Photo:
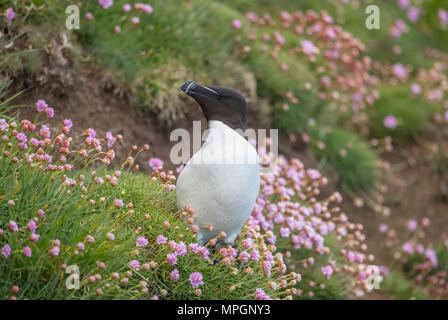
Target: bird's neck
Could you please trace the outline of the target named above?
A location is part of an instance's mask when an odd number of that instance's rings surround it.
[[[210,130],[215,130],[224,131],[231,130],[236,132],[243,136],[244,136],[244,133],[242,129],[240,128],[233,128],[229,126],[223,122],[219,120],[209,120],[208,123],[208,128],[212,129]]]

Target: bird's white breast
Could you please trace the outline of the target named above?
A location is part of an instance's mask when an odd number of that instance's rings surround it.
[[[259,191],[260,176],[258,155],[254,147],[238,133],[220,121],[209,121],[209,135],[199,151],[189,160],[178,178],[176,190],[178,208],[182,210],[186,205],[191,206],[196,214],[194,223],[200,227],[198,234],[198,241],[204,243],[216,236],[222,231],[226,232],[227,236],[224,243],[232,243],[252,211]],[[206,229],[209,225],[214,226],[212,231]]]

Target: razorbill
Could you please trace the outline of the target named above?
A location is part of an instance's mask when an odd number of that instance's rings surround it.
[[[260,186],[260,179],[259,160],[256,150],[244,137],[242,133],[247,128],[247,109],[245,99],[237,92],[231,89],[223,87],[201,85],[193,81],[187,81],[181,86],[181,90],[194,99],[200,106],[208,124],[207,134],[201,147],[188,161],[178,177],[176,186],[177,206],[182,211],[185,206],[190,206],[195,212],[194,224],[200,227],[197,236],[198,243],[204,245],[224,231],[226,236],[218,238],[217,244],[222,245],[232,244],[253,210]]]

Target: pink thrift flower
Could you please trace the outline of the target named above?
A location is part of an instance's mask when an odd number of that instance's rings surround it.
[[[114,31],[117,33],[120,33],[121,31],[121,27],[117,25],[117,26],[114,27]]]
[[[259,261],[259,252],[256,250],[252,250],[250,256],[250,257],[252,261],[257,262]]]
[[[277,44],[282,45],[285,43],[285,39],[279,32],[275,31],[274,33],[274,37]]]
[[[202,258],[207,259],[209,258],[209,251],[207,247],[201,247],[200,251],[199,249],[199,254]]]
[[[328,265],[321,268],[322,275],[323,274],[327,279],[331,279],[330,278],[333,272],[333,269],[331,265]]]
[[[290,233],[290,229],[286,227],[285,229],[285,227],[281,227],[280,230],[280,235],[284,238],[285,238],[289,237]]]
[[[125,4],[122,6],[122,10],[125,12],[127,12],[131,11],[132,8],[130,4]]]
[[[321,175],[321,174],[318,170],[314,169],[307,169],[307,174],[310,179],[315,180],[320,179]]]
[[[232,21],[232,27],[235,29],[240,29],[242,24],[241,24],[240,20],[236,19]]]
[[[39,129],[39,134],[44,138],[50,138],[51,133],[49,127],[45,125],[42,125],[40,131]]]
[[[145,247],[147,246],[149,242],[145,237],[141,236],[142,237],[138,237],[136,241],[136,246],[139,247]]]
[[[32,233],[30,236],[30,241],[33,242],[37,242],[39,239],[40,235],[35,233]]]
[[[407,27],[406,23],[402,20],[401,19],[397,19],[395,22],[395,25],[397,29],[401,32],[406,32],[408,28]]]
[[[262,266],[264,273],[265,277],[269,278],[271,274],[271,270],[272,266],[270,262],[268,261],[264,261],[262,262]]]
[[[48,106],[45,110],[45,114],[47,115],[47,118],[53,118],[54,116],[54,109],[52,108],[48,108]]]
[[[11,251],[11,247],[7,244],[5,244],[2,248],[1,253],[2,251],[2,255],[6,258],[8,258],[9,254],[10,256]]]
[[[417,221],[414,219],[410,219],[412,220],[409,220],[407,224],[407,228],[409,231],[413,231],[416,230],[416,229],[418,225]]]
[[[145,13],[150,14],[153,12],[153,9],[151,5],[147,4],[145,4],[142,9]]]
[[[160,168],[161,167],[163,167],[164,163],[161,159],[157,158],[151,158],[149,161],[149,166],[150,166],[152,170],[156,170]]]
[[[176,254],[172,253],[170,253],[166,255],[167,263],[168,261],[169,265],[173,266],[173,265],[177,264],[177,258]]]
[[[96,133],[95,129],[91,128],[88,128],[86,131],[87,134],[89,138],[93,139],[96,138]]]
[[[33,234],[36,231],[37,227],[37,226],[34,220],[31,220],[28,224],[29,231],[30,230]]]
[[[65,127],[66,127],[70,130],[72,128],[73,124],[72,120],[70,119],[64,119],[63,123]]]
[[[113,0],[100,0],[98,1],[101,6],[105,9],[107,9],[113,5]]]
[[[45,214],[45,211],[41,209],[38,209],[37,214],[42,218],[44,218]]]
[[[131,260],[128,265],[129,265],[129,267],[133,269],[138,271],[140,267],[140,263],[136,260]]]
[[[417,22],[420,16],[420,10],[416,7],[412,7],[408,10],[407,15],[408,17],[411,22]]]
[[[12,220],[10,220],[8,225],[8,229],[13,232],[17,232],[18,230],[18,226],[16,222]]]
[[[198,243],[190,243],[188,247],[189,251],[192,253],[198,253],[200,250],[200,245],[199,247]]]
[[[249,253],[245,252],[247,251],[242,251],[241,253],[240,251],[239,258],[242,263],[244,263],[248,262],[250,257]]]
[[[389,129],[393,129],[396,128],[397,124],[397,120],[393,115],[389,115],[385,117],[383,121],[384,126]]]
[[[403,33],[408,31],[408,28],[404,21],[400,19],[398,19],[391,25],[390,29],[390,32],[391,36],[398,39],[399,38],[400,38]]]
[[[34,146],[38,146],[40,143],[41,142],[37,139],[33,137],[33,138],[30,139],[30,143]]]
[[[347,258],[350,262],[354,262],[356,258],[356,256],[354,252],[353,251],[349,251],[347,254]]]
[[[398,6],[403,9],[408,8],[410,4],[410,1],[408,0],[398,0],[397,3],[398,1]]]
[[[183,243],[185,242],[180,241],[180,242],[176,244],[175,251],[176,249],[176,255],[180,256],[184,256],[187,252],[187,248],[185,244]]]
[[[435,251],[431,249],[427,249],[425,252],[425,257],[429,260],[433,267],[437,267],[438,264],[438,260]]]
[[[93,20],[94,18],[93,14],[91,12],[87,12],[86,14],[86,18],[89,20]]]
[[[107,145],[110,149],[112,146],[115,142],[115,138],[112,134],[111,132],[107,132],[106,135],[106,139]]]
[[[171,249],[175,249],[176,247],[176,242],[173,240],[172,240],[168,242],[168,244]]]
[[[138,17],[133,17],[131,21],[132,21],[132,23],[136,25],[137,24],[139,24],[140,20]]]
[[[407,71],[405,67],[400,63],[398,63],[393,66],[393,74],[399,79],[405,79],[407,76]]]
[[[107,232],[107,239],[111,241],[115,240],[115,238],[114,234],[109,232],[108,234]]]
[[[194,289],[198,288],[199,286],[204,284],[203,279],[203,277],[201,273],[199,272],[193,272],[190,276],[189,278],[191,285],[193,288]]]
[[[7,130],[9,126],[8,121],[7,123],[5,119],[0,119],[0,131],[7,131]]]
[[[14,19],[15,15],[15,13],[11,7],[7,9],[6,14],[6,18],[7,20],[11,20]]]
[[[255,292],[255,299],[260,300],[270,300],[270,297],[267,295],[266,294],[261,288],[257,288]]]
[[[120,199],[114,199],[114,203],[115,207],[119,209],[123,207],[123,201]]]
[[[32,251],[30,247],[28,246],[27,246],[23,248],[23,254],[28,257],[31,257],[32,255]]]
[[[252,248],[253,244],[253,240],[251,238],[247,238],[243,240],[243,245],[246,250]]]
[[[36,102],[36,107],[38,112],[43,112],[48,106],[46,102],[44,102],[46,101],[41,99]]]
[[[448,25],[448,12],[445,10],[440,8],[438,11],[438,16],[441,26],[444,27]]]
[[[50,251],[50,254],[53,256],[58,256],[60,251],[60,248],[58,246],[54,246]]]
[[[409,254],[413,254],[414,252],[414,248],[412,244],[408,242],[407,242],[403,244],[402,249],[403,252]]]
[[[178,281],[180,279],[180,275],[178,269],[174,269],[171,273],[170,276],[171,280],[176,281]]]
[[[419,95],[422,91],[422,89],[420,85],[414,83],[414,84],[411,85],[411,91],[413,95]]]
[[[16,139],[19,141],[24,143],[27,142],[27,137],[24,133],[20,132],[18,134],[17,132]]]
[[[162,245],[160,244],[165,244],[167,242],[167,238],[165,236],[161,235],[160,234],[157,238],[157,244]]]
[[[312,42],[307,40],[303,40],[302,42],[301,40],[301,48],[304,54],[309,55],[311,55],[315,53],[317,48],[316,48]]]

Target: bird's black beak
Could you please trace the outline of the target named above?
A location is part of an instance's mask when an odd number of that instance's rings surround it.
[[[220,96],[218,92],[217,92],[211,88],[197,83],[193,81],[186,81],[185,83],[181,85],[180,89],[185,93],[190,96],[194,98],[197,96],[204,96],[211,99],[216,99]]]

